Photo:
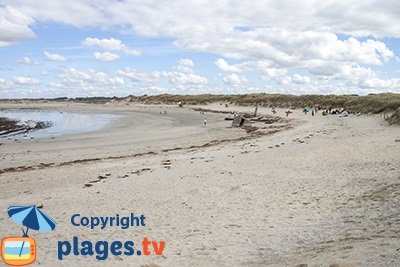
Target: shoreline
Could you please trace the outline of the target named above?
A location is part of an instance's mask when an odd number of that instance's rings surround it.
[[[248,119],[249,124],[245,126],[231,129],[231,131],[241,131],[240,137],[232,136],[228,138],[216,139],[204,139],[200,144],[189,144],[185,146],[178,145],[160,149],[151,150],[130,154],[99,157],[91,157],[59,162],[41,162],[35,165],[24,165],[5,168],[0,169],[0,174],[11,172],[26,171],[30,170],[69,165],[81,163],[90,163],[98,161],[122,159],[129,158],[133,158],[146,155],[155,155],[159,153],[164,153],[174,151],[196,149],[232,142],[242,141],[251,139],[266,135],[272,134],[292,128],[294,124],[288,120],[281,118],[265,115],[254,119]],[[106,111],[114,115],[118,115],[123,117],[114,120],[107,124],[102,128],[94,131],[72,134],[66,134],[54,137],[41,137],[36,141],[48,141],[56,138],[67,141],[71,138],[85,139],[87,135],[95,135],[102,132],[114,132],[127,127],[126,116],[126,109],[120,110],[108,110]],[[101,114],[105,111],[101,107],[95,106],[92,110],[91,108],[79,111],[81,106],[74,110],[74,106],[67,111],[58,106],[38,106],[33,108],[37,111],[57,111],[64,110],[64,112],[88,112],[92,114]],[[232,112],[217,111],[211,110],[201,110],[208,113],[227,114],[231,114]],[[230,128],[231,121],[225,121],[226,127],[220,126],[220,130],[224,128]],[[187,109],[177,109],[181,112],[192,113],[191,108]],[[224,117],[218,116],[219,124],[222,125]],[[134,110],[137,115],[147,111],[140,110]],[[164,108],[176,110],[175,107],[169,106]],[[14,106],[7,109],[20,109]],[[154,112],[154,108],[150,106],[148,108]],[[194,108],[193,111],[197,112],[200,111]],[[155,109],[158,110],[158,105]],[[268,124],[266,127],[264,124]]]
[[[18,157],[23,164],[9,166],[10,160],[6,165],[6,160],[0,162],[0,169],[31,169],[39,166],[56,165],[70,162],[85,161],[94,161],[108,158],[112,159],[129,157],[150,152],[159,152],[178,148],[194,146],[201,146],[209,142],[222,139],[235,139],[247,135],[242,129],[227,129],[229,123],[223,121],[221,116],[214,114],[206,114],[209,121],[208,127],[203,127],[203,117],[191,110],[168,107],[162,107],[168,110],[167,115],[159,114],[160,107],[110,107],[86,105],[69,105],[68,108],[60,104],[57,105],[35,105],[36,108],[67,112],[76,112],[92,114],[100,114],[104,113],[123,116],[113,121],[100,130],[96,131],[42,138],[31,140],[20,139],[16,142],[7,140],[2,141],[2,149],[4,153],[11,154],[13,158]],[[159,133],[154,136],[148,134],[153,129],[158,129]],[[39,153],[37,160],[30,158],[31,153]],[[45,144],[51,144],[52,148],[48,150]]]

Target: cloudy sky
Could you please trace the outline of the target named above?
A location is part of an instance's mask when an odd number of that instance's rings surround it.
[[[306,0],[302,1],[272,0],[243,1],[239,0],[175,0],[167,1],[145,0],[88,0],[0,0],[0,98],[100,96],[116,96],[169,93],[191,94],[196,93],[255,93],[259,92],[305,94],[364,94],[382,92],[400,92],[400,0],[349,0],[335,1]]]

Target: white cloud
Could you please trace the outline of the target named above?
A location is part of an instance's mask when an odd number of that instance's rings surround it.
[[[246,65],[241,64],[237,64],[229,65],[227,61],[221,58],[219,58],[214,62],[218,67],[220,69],[225,72],[232,72],[237,73],[242,72],[246,70],[250,70],[246,67]]]
[[[311,82],[311,78],[307,76],[303,76],[299,74],[295,74],[292,76],[287,76],[283,77],[280,79],[278,81],[279,84],[286,85],[292,84],[303,85],[310,84]]]
[[[17,76],[13,77],[13,82],[17,85],[25,86],[29,86],[38,85],[39,84],[39,80],[35,78],[31,77],[23,76]]]
[[[174,72],[163,72],[164,77],[168,78],[170,83],[177,86],[192,85],[204,85],[208,83],[208,82],[206,78],[196,74],[188,73],[177,72],[173,71]]]
[[[93,84],[108,86],[119,86],[124,85],[124,80],[119,77],[110,77],[107,73],[103,72],[96,71],[92,69],[85,71],[80,71],[74,68],[67,68],[60,76],[62,80],[66,86],[87,86]]]
[[[58,83],[52,82],[47,85],[51,88],[58,88],[59,89],[64,87],[64,85],[62,83]]]
[[[272,67],[274,65],[271,61],[265,60],[247,61],[242,63],[236,64],[230,64],[223,59],[221,57],[214,62],[221,70],[227,72],[240,73],[244,72],[257,71],[261,75],[262,79],[268,80],[268,79],[280,77],[286,75],[287,71],[285,68]]]
[[[179,38],[195,34],[199,34],[221,32],[236,27],[243,30],[254,27],[280,27],[290,30],[328,32],[347,34],[358,36],[383,36],[400,37],[400,28],[398,22],[399,7],[396,0],[379,1],[373,0],[362,1],[350,0],[343,2],[334,0],[320,1],[307,0],[299,2],[288,1],[280,2],[269,0],[260,0],[256,2],[246,2],[238,0],[216,2],[211,0],[193,1],[178,0],[171,2],[161,2],[152,0],[134,1],[116,1],[111,5],[106,0],[82,1],[75,0],[67,1],[56,1],[38,0],[34,1],[16,0],[3,0],[4,3],[17,6],[25,13],[39,20],[60,22],[79,27],[94,26],[110,28],[114,26],[123,26],[129,29],[133,29],[136,33],[149,36],[166,36]]]
[[[278,83],[282,85],[288,85],[292,83],[292,78],[289,76],[285,76],[283,77],[282,77],[278,79]]]
[[[179,65],[181,66],[190,67],[190,68],[194,67],[194,65],[193,61],[187,58],[181,58],[178,62]]]
[[[292,77],[293,82],[297,84],[309,84],[311,81],[310,77],[306,76],[303,76],[298,74],[294,74]]]
[[[13,87],[11,86],[13,85],[12,82],[6,80],[2,78],[0,78],[0,90],[7,90]]]
[[[274,68],[267,68],[259,69],[260,73],[261,73],[261,77],[265,80],[273,79],[279,77],[286,75],[287,71],[288,70],[280,68],[276,68],[272,67]]]
[[[12,45],[17,43],[23,39],[35,37],[34,32],[28,26],[34,23],[33,18],[23,13],[17,9],[13,7],[9,6],[3,7],[0,6],[0,47],[5,46]]]
[[[194,65],[193,61],[187,58],[181,58],[178,62],[177,70],[181,72],[189,73],[193,72],[193,69]]]
[[[145,95],[143,94],[150,95],[155,95],[167,93],[171,93],[174,91],[167,88],[160,87],[152,85],[147,86],[141,87],[140,87],[135,90],[136,95]]]
[[[125,53],[126,55],[133,56],[140,56],[141,52],[140,51],[133,48],[130,48],[124,44],[121,40],[113,38],[107,39],[90,38],[88,37],[81,43],[86,46],[97,46],[105,50],[116,51]]]
[[[136,69],[124,68],[126,69],[117,71],[117,74],[120,75],[124,76],[130,79],[131,81],[140,83],[149,84],[153,84],[160,80],[162,74],[159,72],[155,71],[151,73],[145,73],[141,71],[135,70]]]
[[[227,76],[223,77],[223,81],[227,84],[233,86],[238,86],[244,83],[246,83],[249,81],[244,77],[238,76],[238,75],[234,73]]]
[[[400,88],[400,79],[396,79],[394,78],[390,79],[372,78],[360,82],[359,87],[364,88],[373,88],[378,89],[382,88],[386,89],[387,88],[391,89]]]
[[[173,71],[170,72],[166,71],[158,72],[160,71],[154,71],[150,73],[146,73],[135,69],[125,68],[126,69],[117,71],[117,74],[127,77],[132,81],[135,82],[149,85],[153,85],[158,82],[163,78],[167,79],[172,85],[176,86],[181,88],[185,86],[199,86],[207,84],[208,81],[205,77],[192,73]]]
[[[17,61],[19,64],[30,65],[39,65],[39,62],[31,59],[28,57],[23,57],[22,59]]]
[[[99,53],[101,52],[96,52],[94,53],[94,57],[96,60],[103,61],[115,61],[119,59],[119,56],[115,54],[109,52]]]
[[[47,59],[47,60],[52,61],[66,61],[66,58],[63,56],[59,54],[54,53],[50,53],[46,51],[44,53]]]
[[[194,39],[188,39],[182,42],[177,40],[176,44],[180,47],[200,51],[215,52],[230,57],[246,59],[252,58],[272,64],[279,68],[296,67],[308,67],[311,61],[319,60],[323,62],[331,62],[338,63],[351,62],[359,64],[371,64],[380,65],[385,62],[394,57],[394,53],[382,42],[370,39],[361,42],[356,39],[351,37],[345,40],[340,40],[335,34],[326,32],[317,32],[309,31],[305,32],[295,31],[289,31],[284,29],[262,28],[256,28],[245,32],[234,30],[224,33],[217,37],[210,38],[194,35]],[[226,68],[223,61],[217,59],[216,64],[222,68]]]

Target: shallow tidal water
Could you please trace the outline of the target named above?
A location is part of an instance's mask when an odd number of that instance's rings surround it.
[[[20,137],[28,138],[32,137],[37,138],[58,136],[68,134],[72,134],[96,131],[101,129],[113,121],[121,117],[120,115],[108,114],[87,114],[63,112],[48,110],[20,109],[4,109],[0,111],[0,117],[3,117],[20,121],[22,123],[26,123],[30,121],[36,121],[51,122],[51,126],[47,128],[31,131],[27,133],[12,135],[12,138],[22,138]],[[1,138],[6,138],[11,136],[3,137]]]

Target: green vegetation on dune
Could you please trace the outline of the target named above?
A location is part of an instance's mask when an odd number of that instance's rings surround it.
[[[390,123],[388,124],[396,124],[400,125],[400,108],[397,108],[397,110],[386,120]]]
[[[392,112],[400,107],[400,94],[389,93],[385,94],[373,94],[365,96],[349,95],[300,95],[302,96],[279,94],[265,94],[226,95],[214,95],[210,94],[194,95],[174,95],[166,94],[154,96],[140,96],[138,97],[130,96],[124,99],[132,102],[159,103],[175,104],[181,101],[189,105],[205,104],[215,102],[221,102],[247,106],[256,104],[268,107],[291,108],[297,108],[312,107],[319,104],[322,108],[341,108],[366,113],[371,113]]]

